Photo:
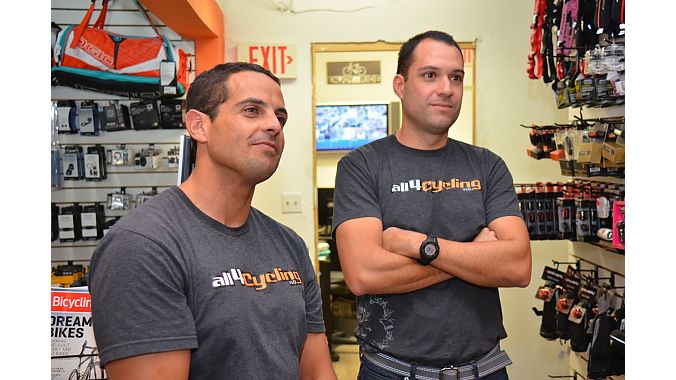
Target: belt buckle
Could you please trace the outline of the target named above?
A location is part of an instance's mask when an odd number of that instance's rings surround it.
[[[440,374],[440,380],[444,380],[446,375],[445,371],[455,371],[456,380],[460,380],[460,370],[459,368],[454,366],[449,366],[451,367],[445,367],[441,369]]]

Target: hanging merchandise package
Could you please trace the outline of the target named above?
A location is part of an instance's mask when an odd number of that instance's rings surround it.
[[[175,48],[169,41],[167,37],[162,35],[142,6],[135,2],[154,30],[156,36],[148,37],[125,36],[104,30],[104,25],[108,8],[108,0],[104,0],[98,17],[93,26],[89,25],[96,1],[93,0],[89,9],[79,25],[69,26],[59,32],[54,50],[55,63],[52,67],[52,86],[64,86],[128,97],[143,98],[172,98],[181,96],[186,92],[187,80],[186,68],[187,56],[181,49]]]

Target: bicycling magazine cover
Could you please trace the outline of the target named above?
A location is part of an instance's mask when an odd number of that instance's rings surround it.
[[[106,378],[104,371],[100,367],[100,363],[92,326],[91,315],[91,299],[87,287],[80,287],[76,288],[51,288],[51,380],[90,380]]]

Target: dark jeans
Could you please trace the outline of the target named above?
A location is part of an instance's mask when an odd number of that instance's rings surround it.
[[[361,365],[357,380],[415,380],[409,376],[402,376],[388,371],[379,367],[364,359],[361,360]],[[493,373],[481,378],[481,380],[507,380],[509,379],[506,368],[504,368]]]

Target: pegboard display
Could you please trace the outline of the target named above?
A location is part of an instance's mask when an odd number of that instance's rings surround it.
[[[155,194],[177,184],[178,156],[180,136],[187,134],[182,124],[185,102],[184,98],[149,100],[127,98],[96,92],[58,86],[51,89],[53,117],[51,126],[52,174],[51,208],[52,212],[52,237],[51,252],[52,266],[62,265],[70,262],[87,265],[96,246],[107,229],[118,219]],[[121,35],[147,37],[156,35],[148,21],[138,9],[134,0],[116,0],[110,1],[104,29]],[[51,4],[51,16],[53,24],[62,29],[79,24],[91,3],[83,0],[54,0]],[[172,44],[188,54],[188,79],[191,83],[195,76],[195,42],[181,37],[160,20],[150,14],[159,31],[169,39]],[[98,2],[91,20],[96,20],[102,4]]]

